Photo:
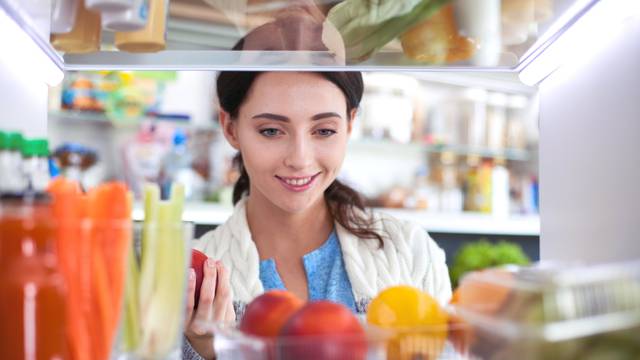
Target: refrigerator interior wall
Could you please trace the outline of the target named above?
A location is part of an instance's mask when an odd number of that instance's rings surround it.
[[[0,99],[0,109],[2,109],[0,116],[0,129],[18,131],[29,137],[46,137],[47,133],[47,109],[48,87],[44,82],[29,78],[4,66],[0,65],[0,82],[3,90]]]
[[[17,62],[30,63],[35,55],[30,53],[25,54],[24,50],[29,47],[22,43],[18,43],[16,39],[5,38],[2,43],[3,47],[0,53],[0,85],[2,89],[2,96],[0,96],[0,129],[20,131],[27,137],[47,137],[47,111],[48,87],[44,80],[33,74],[26,73],[25,68],[15,68],[16,61],[15,57],[28,56],[28,60],[17,58]],[[2,0],[0,11],[11,9],[14,14],[27,14],[29,26],[33,36],[39,36],[45,39],[49,37],[50,0],[30,0],[18,1]],[[6,30],[16,24],[2,24],[2,29]],[[3,16],[1,21],[12,21],[9,17]],[[5,34],[0,32],[0,36],[6,36]]]
[[[591,262],[601,262],[640,258],[640,224],[639,220],[640,208],[640,103],[640,22],[627,23],[621,36],[614,38],[603,48],[558,70],[540,84],[540,135],[541,213],[541,260],[577,260]]]

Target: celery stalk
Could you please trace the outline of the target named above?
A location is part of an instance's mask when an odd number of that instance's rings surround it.
[[[153,254],[148,253],[143,255],[148,259],[149,273],[143,275],[143,281],[149,281],[143,285],[146,292],[141,292],[141,302],[143,306],[141,354],[145,357],[158,357],[167,354],[177,342],[184,309],[183,308],[184,289],[186,285],[186,268],[187,254],[181,220],[184,203],[184,187],[174,185],[170,202],[162,201],[156,204],[154,224],[157,231],[146,239],[154,243]]]

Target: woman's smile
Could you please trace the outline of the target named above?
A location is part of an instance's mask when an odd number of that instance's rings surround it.
[[[296,192],[301,192],[306,190],[310,188],[313,184],[316,178],[320,173],[320,172],[310,176],[290,177],[284,177],[276,175],[275,177],[279,180],[282,185],[288,190]]]

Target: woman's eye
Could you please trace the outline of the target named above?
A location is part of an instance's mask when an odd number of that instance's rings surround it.
[[[333,135],[337,132],[335,130],[327,129],[319,129],[318,131],[317,129],[317,134],[323,137],[328,137]]]
[[[272,128],[266,128],[268,129],[263,129],[258,132],[261,134],[267,137],[275,137],[275,136],[279,135],[280,131],[278,129]]]

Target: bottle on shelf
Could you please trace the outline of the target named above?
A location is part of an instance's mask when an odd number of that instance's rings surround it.
[[[121,51],[134,52],[157,52],[165,49],[166,45],[166,29],[168,5],[168,1],[164,0],[144,0],[148,5],[148,18],[145,19],[145,25],[138,30],[134,31],[122,31],[116,32],[114,42],[116,47]]]
[[[101,32],[101,25],[100,14],[92,12],[86,8],[83,0],[78,0],[77,3],[76,19],[72,29],[68,32],[60,34],[52,34],[50,42],[55,49],[61,51],[69,53],[83,53],[94,52],[100,50]]]
[[[45,191],[50,180],[49,163],[48,158],[49,154],[48,143],[47,139],[28,139],[23,141],[22,146],[23,168],[23,172],[25,176],[27,186],[26,189],[32,192],[41,193]]]
[[[491,180],[491,211],[494,216],[499,217],[508,217],[510,210],[510,196],[509,191],[510,187],[509,180],[509,172],[505,166],[504,160],[497,158],[492,169]]]
[[[184,131],[180,129],[176,129],[173,139],[173,146],[165,156],[163,160],[162,173],[162,187],[163,196],[168,197],[171,186],[174,182],[181,183],[185,189],[185,198],[193,200],[202,200],[205,183],[203,178],[192,168],[193,157],[188,147],[187,140],[187,136]]]
[[[22,166],[22,157],[21,148],[23,140],[22,135],[16,132],[0,132],[0,193],[7,194],[18,194],[24,191],[26,187]]]
[[[2,302],[0,309],[0,346],[3,350],[3,358],[14,359],[66,359],[68,355],[65,329],[66,325],[66,288],[64,280],[59,270],[56,249],[56,229],[53,221],[50,199],[40,186],[43,176],[33,173],[32,182],[37,184],[38,192],[30,191],[25,180],[24,172],[26,168],[39,170],[39,166],[29,167],[25,164],[39,165],[40,159],[36,150],[42,146],[42,140],[23,140],[21,134],[14,132],[0,132],[0,245],[0,298]],[[28,156],[23,160],[23,154]]]

